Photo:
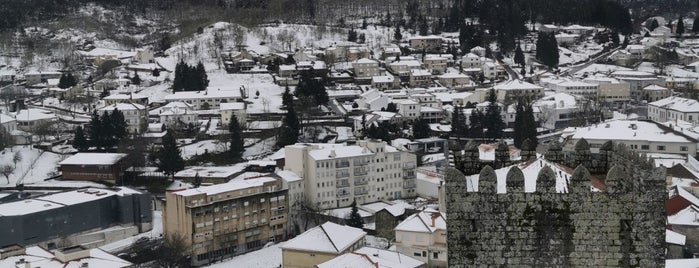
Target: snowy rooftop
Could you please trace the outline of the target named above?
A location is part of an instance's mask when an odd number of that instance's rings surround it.
[[[294,182],[303,180],[303,178],[302,178],[295,173],[291,171],[287,170],[277,170],[275,173],[285,181],[288,182]]]
[[[227,192],[262,186],[264,183],[269,182],[275,181],[277,179],[270,177],[257,177],[259,178],[240,179],[236,180],[232,180],[226,183],[209,186],[205,186],[186,190],[177,192],[175,192],[176,195],[187,196],[197,195],[199,194],[214,195]]]
[[[127,154],[119,153],[78,153],[58,163],[61,165],[112,165],[116,163],[127,156]]]
[[[366,58],[362,58],[360,59],[355,61],[352,63],[367,64],[374,64],[378,65],[378,62],[375,60],[370,59]]]
[[[191,167],[178,172],[173,175],[177,178],[192,178],[196,176],[203,178],[227,178],[232,176],[237,173],[244,171],[246,165],[242,165],[238,164],[233,166],[223,166],[201,167]]]
[[[649,85],[644,88],[643,89],[643,90],[654,91],[662,91],[667,90],[669,89],[658,85],[652,84],[653,85]]]
[[[282,247],[283,250],[286,249],[315,252],[336,253],[343,252],[356,243],[363,239],[366,233],[360,229],[336,224],[331,222],[327,222],[309,230],[286,242]]]
[[[245,103],[241,102],[228,102],[224,103],[221,103],[220,106],[220,110],[244,110],[245,108]]]
[[[24,215],[62,207],[72,205],[98,200],[116,195],[120,196],[140,193],[127,187],[120,187],[118,188],[85,188],[63,192],[54,193],[29,199],[19,200],[12,202],[4,203],[0,204],[0,216],[5,216]]]
[[[102,99],[107,100],[120,100],[139,99],[146,99],[149,97],[148,96],[136,93],[132,93],[128,94],[118,93],[119,94],[115,94],[107,96]]]
[[[395,79],[395,77],[390,75],[386,75],[384,76],[373,76],[372,78],[372,82],[377,83],[392,83]]]
[[[17,113],[15,117],[17,121],[27,121],[44,120],[48,120],[56,118],[56,115],[52,112],[45,110],[41,109],[29,108],[30,109],[21,110]]]
[[[133,264],[106,252],[100,249],[87,249],[89,253],[88,257],[78,259],[65,263],[58,260],[54,254],[38,246],[26,247],[25,254],[10,257],[0,260],[0,267],[28,267],[57,268],[103,267],[110,268],[132,267]],[[18,264],[18,262],[23,259],[26,264]]]
[[[587,73],[610,73],[616,71],[630,71],[631,69],[624,67],[614,65],[598,64],[592,64],[574,73],[577,75],[581,75]]]
[[[431,72],[429,70],[421,69],[412,69],[411,71],[411,75],[414,76],[431,76]]]
[[[555,107],[556,109],[577,108],[577,102],[576,97],[570,94],[564,93],[557,93],[543,97],[535,102],[535,106],[542,106]]]
[[[538,90],[543,89],[542,87],[520,80],[512,80],[495,86],[494,87],[495,90]]]
[[[693,143],[697,141],[686,137],[653,122],[646,121],[626,120],[614,120],[586,127],[572,128],[566,129],[565,131],[573,130],[572,138],[577,139],[584,138],[588,140],[634,140],[656,142],[668,142]],[[611,137],[610,133],[615,133]]]
[[[140,104],[132,103],[116,103],[101,108],[98,110],[103,111],[111,111],[115,109],[120,110],[118,111],[137,110],[144,110],[147,108],[146,107]]]
[[[128,58],[136,56],[136,52],[127,51],[119,50],[104,48],[95,48],[95,49],[88,51],[78,51],[79,54],[85,57],[89,57],[110,56],[114,56],[121,59],[124,58]]]
[[[414,268],[423,266],[424,262],[412,258],[406,255],[393,251],[368,247],[363,247],[351,253],[347,253],[315,266],[318,268],[332,268],[341,267],[364,268],[374,268],[378,267],[383,268]]]
[[[464,74],[452,72],[448,72],[439,76],[439,78],[446,79],[455,79],[468,78],[470,77]]]
[[[400,231],[415,232],[426,233],[430,233],[434,232],[438,230],[447,230],[446,220],[445,216],[438,212],[430,212],[422,211],[417,213],[410,216],[396,226],[393,230]]]
[[[205,89],[207,90],[201,91],[182,91],[171,94],[164,97],[166,101],[180,100],[193,99],[202,99],[225,98],[240,98],[241,96],[240,90],[236,89],[225,90],[210,88]]]
[[[329,159],[350,157],[361,156],[371,156],[375,154],[375,153],[368,149],[358,145],[332,144],[314,144],[314,148],[309,151],[309,156],[316,160],[325,160]],[[388,153],[389,148],[393,148],[395,152],[395,148],[390,146],[386,146],[386,150]]]
[[[666,229],[666,243],[684,246],[686,242],[686,236],[684,235],[668,229]]]
[[[683,98],[679,97],[672,96],[670,97],[653,102],[649,103],[648,105],[681,112],[699,112],[699,101],[692,99]]]

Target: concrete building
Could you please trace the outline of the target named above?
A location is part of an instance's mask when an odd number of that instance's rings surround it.
[[[482,64],[481,69],[482,72],[485,79],[494,80],[498,80],[504,77],[505,77],[506,73],[503,67],[500,65],[494,62],[490,61],[487,61]]]
[[[537,118],[540,126],[549,129],[561,129],[569,126],[571,121],[575,118],[575,113],[579,110],[580,98],[566,93],[557,93],[552,95],[546,96],[534,102],[533,106],[538,108],[540,112],[540,118]],[[510,115],[514,117],[514,113]]]
[[[655,84],[644,87],[641,93],[641,99],[646,101],[648,102],[652,102],[660,100],[665,98],[670,97],[671,93],[670,89],[661,86],[655,85],[653,85]]]
[[[564,147],[572,151],[579,140],[585,139],[590,146],[592,153],[597,153],[599,149],[605,142],[610,141],[624,144],[630,148],[639,152],[646,153],[653,153],[676,154],[683,155],[696,153],[697,147],[697,140],[663,125],[650,121],[622,120],[614,120],[587,127],[571,128],[564,130],[563,138],[565,137]]]
[[[349,253],[364,246],[366,233],[360,229],[336,224],[331,222],[327,222],[323,224],[315,227],[286,242],[282,247],[282,268],[314,268],[318,265],[343,254]]]
[[[440,55],[426,55],[423,60],[423,64],[422,67],[428,70],[433,74],[442,74],[446,72],[448,59]]]
[[[437,53],[441,51],[442,43],[442,37],[431,35],[433,36],[417,36],[409,39],[410,48],[416,51],[420,51]]]
[[[148,123],[147,118],[147,110],[145,106],[139,104],[131,103],[114,103],[116,104],[109,105],[99,109],[99,114],[110,113],[110,115],[113,111],[117,110],[123,113],[125,120],[127,124],[127,132],[133,134],[141,133],[145,131]]]
[[[663,81],[663,79],[651,73],[636,71],[616,71],[612,73],[612,77],[616,78],[630,85],[630,92],[632,100],[641,101],[643,97],[643,88],[653,84],[661,84]]]
[[[509,102],[523,97],[527,97],[531,99],[537,99],[544,96],[544,88],[521,80],[512,80],[494,86],[494,89],[498,97],[498,102]]]
[[[463,69],[472,68],[481,68],[482,63],[481,58],[482,57],[473,53],[468,53],[462,57],[461,65]]]
[[[16,130],[17,130],[17,120],[14,118],[10,116],[3,114],[0,113],[0,126],[6,133],[10,133]]]
[[[221,103],[220,106],[221,123],[223,128],[227,129],[228,126],[233,115],[235,115],[237,119],[240,126],[246,126],[247,120],[246,103],[242,102],[231,102],[229,103]]]
[[[139,104],[144,106],[148,106],[149,102],[148,101],[148,96],[137,93],[119,93],[110,95],[103,98],[105,105],[112,105],[118,103],[132,103]]]
[[[361,203],[412,197],[416,196],[415,172],[416,158],[412,153],[401,151],[380,141],[361,140],[354,145],[344,144],[299,144],[287,146],[285,150],[285,169],[293,172],[304,179],[305,196],[312,203],[321,208],[333,208],[350,206],[354,200]]]
[[[372,86],[382,91],[394,89],[396,89],[400,87],[400,80],[397,78],[391,75],[385,75],[383,76],[373,76],[371,82]]]
[[[450,89],[463,89],[468,88],[474,86],[471,82],[470,77],[464,74],[458,73],[445,73],[439,76],[438,75],[438,80],[441,85]]]
[[[678,120],[683,120],[695,124],[699,123],[699,101],[692,99],[677,97],[670,97],[648,103],[648,118],[657,122],[664,122]]]
[[[602,76],[594,76],[584,79],[583,81],[588,83],[597,84],[598,86],[598,91],[597,96],[599,102],[607,106],[621,108],[626,104],[630,102],[631,98],[630,89],[630,84],[619,80],[614,78]]]
[[[155,110],[150,112],[152,116],[153,115],[159,117],[161,123],[167,126],[172,129],[176,129],[180,127],[187,126],[195,126],[198,122],[198,114],[194,112],[192,105],[182,102],[171,102],[166,105]]]
[[[117,153],[78,153],[60,162],[59,165],[62,172],[62,178],[66,180],[93,181],[103,181],[114,183],[121,180],[125,170],[129,168],[126,162],[127,154]]]
[[[361,94],[359,99],[355,100],[360,107],[366,108],[373,111],[378,111],[382,109],[387,107],[388,103],[390,102],[390,98],[386,96],[383,92],[375,89],[371,89]]]
[[[210,88],[203,91],[184,91],[176,92],[165,97],[164,99],[169,102],[184,102],[190,104],[196,110],[206,110],[215,109],[220,106],[221,103],[230,102],[242,102],[244,92],[240,89],[231,89],[227,90],[213,89]]]
[[[268,242],[281,241],[286,239],[287,231],[288,197],[287,190],[283,189],[281,180],[270,177],[259,177],[255,178],[233,180],[227,183],[190,189],[182,191],[166,193],[166,204],[163,213],[163,228],[166,235],[174,234],[182,236],[186,245],[191,252],[193,265],[205,264],[221,258],[240,254],[261,248]]]
[[[405,119],[410,120],[414,120],[420,117],[420,103],[414,100],[410,99],[395,99],[393,102],[395,103],[398,109],[398,113]]]
[[[26,81],[26,86],[30,86],[42,83],[47,83],[49,79],[58,79],[61,77],[62,73],[57,71],[32,71],[24,73],[24,77]]]
[[[447,231],[446,218],[441,213],[434,211],[422,211],[407,218],[397,226],[395,227],[396,251],[426,263],[428,267],[448,267],[447,260]]]
[[[363,58],[356,61],[352,62],[352,67],[354,71],[355,76],[361,78],[368,78],[381,75],[380,74],[379,64],[378,61],[365,58]]]
[[[152,229],[152,202],[150,194],[137,191],[126,187],[104,188],[97,188],[92,187],[52,193],[26,198],[20,198],[0,204],[0,223],[4,228],[0,228],[0,245],[10,245],[15,244],[23,246],[35,245],[51,249],[62,248],[77,245],[85,245],[91,247],[96,247],[123,239]],[[117,229],[108,229],[114,226],[122,226]]]
[[[409,85],[412,87],[429,87],[431,83],[431,75],[430,71],[422,69],[412,69],[409,74]]]
[[[55,121],[58,119],[55,113],[50,111],[41,109],[33,108],[21,110],[15,115],[15,121],[16,119],[18,129],[21,130],[31,132],[39,125],[44,124]]]

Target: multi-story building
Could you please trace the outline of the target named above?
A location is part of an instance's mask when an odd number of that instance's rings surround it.
[[[160,123],[161,123],[173,129],[184,126],[192,126],[198,123],[198,114],[194,112],[192,105],[182,102],[171,102],[166,105],[150,112],[151,115],[157,115],[160,119]]]
[[[129,168],[126,160],[127,154],[119,153],[84,153],[80,152],[64,160],[59,163],[62,174],[62,178],[66,180],[97,181],[103,181],[115,183],[121,179],[125,170]]]
[[[481,69],[483,75],[486,79],[493,80],[497,80],[505,76],[505,72],[504,68],[500,65],[494,62],[490,61],[487,61],[482,64]]]
[[[415,176],[416,158],[414,154],[399,150],[381,141],[362,140],[354,144],[299,144],[287,146],[285,150],[285,169],[290,170],[305,179],[305,195],[309,202],[321,208],[332,208],[349,206],[355,199],[359,204],[384,200],[411,197],[416,195],[415,189],[416,185]]]
[[[203,91],[180,91],[164,97],[164,99],[169,102],[177,101],[191,104],[195,110],[208,110],[217,108],[221,103],[230,102],[242,102],[243,97],[242,96],[243,92],[239,89],[221,90],[207,89]]]
[[[437,77],[440,83],[440,84],[445,87],[452,89],[462,89],[471,86],[470,77],[464,74],[458,73],[445,73]]]
[[[482,63],[481,58],[482,57],[473,53],[468,53],[462,57],[461,65],[463,69],[470,68],[481,68]]]
[[[10,201],[0,204],[0,237],[0,245],[10,245],[15,244],[23,246],[37,245],[50,249],[69,247],[76,245],[87,245],[91,247],[96,247],[123,239],[152,229],[152,198],[150,194],[124,187],[104,188],[90,187],[46,194],[24,194],[20,195],[12,194],[7,196],[16,196],[15,200]],[[121,228],[109,228],[114,226],[121,226]]]
[[[442,74],[446,72],[448,59],[440,55],[426,55],[424,59],[423,60],[423,68],[429,70],[434,74]]]
[[[134,103],[146,106],[148,105],[148,96],[136,93],[130,93],[126,94],[118,93],[120,94],[115,94],[104,97],[103,99],[106,105],[110,105],[118,103]]]
[[[699,101],[692,99],[677,97],[670,97],[648,103],[648,118],[657,122],[663,122],[675,120],[683,120],[695,124],[699,123]]]
[[[430,84],[431,73],[427,70],[421,69],[414,69],[410,71],[409,78],[409,83],[411,87],[428,87]]]
[[[15,118],[18,129],[31,132],[38,126],[57,120],[56,114],[50,111],[42,109],[32,108],[20,110],[15,116]]]
[[[227,183],[190,189],[182,191],[166,193],[166,203],[163,215],[163,226],[165,235],[177,235],[181,236],[192,255],[192,263],[196,265],[204,264],[216,259],[243,253],[261,248],[268,242],[285,240],[287,232],[288,196],[287,190],[282,187],[282,180],[270,177],[259,177],[255,178],[233,180]]]
[[[398,109],[398,113],[405,119],[410,120],[414,120],[420,117],[420,103],[414,100],[410,99],[394,99],[393,101],[396,105]]]
[[[140,133],[146,130],[148,121],[147,120],[147,110],[145,106],[139,104],[131,103],[114,103],[116,104],[109,105],[99,109],[99,113],[111,113],[116,110],[121,111],[127,124],[127,132],[135,134]]]
[[[354,73],[356,77],[364,78],[368,78],[380,75],[379,64],[376,60],[366,59],[368,58],[363,58],[356,61],[352,62],[352,66]]]
[[[592,153],[598,153],[601,146],[607,141],[611,141],[624,144],[630,148],[642,153],[656,153],[685,155],[690,154],[695,154],[697,150],[697,140],[678,131],[655,122],[651,121],[623,120],[617,120],[586,127],[572,128],[565,129],[563,135],[565,138],[565,149],[572,151],[576,144],[581,139],[585,139],[590,146]]]
[[[391,75],[386,75],[382,76],[373,76],[371,82],[372,86],[378,89],[383,91],[393,89],[399,88],[400,86],[400,80],[397,78]]]
[[[224,128],[227,128],[231,120],[233,115],[235,115],[238,121],[241,126],[245,126],[247,121],[246,103],[242,102],[231,102],[229,103],[221,103],[220,106],[221,123]]]
[[[597,93],[598,101],[603,104],[608,106],[621,108],[631,100],[630,89],[630,84],[619,80],[614,78],[602,76],[593,76],[585,79],[583,81],[588,83],[597,84],[598,86],[598,91]]]
[[[544,88],[521,80],[511,80],[498,85],[494,86],[494,89],[500,102],[508,102],[523,97],[527,97],[531,99],[536,99],[544,96]]]
[[[440,52],[442,44],[442,38],[438,36],[417,36],[409,39],[410,48],[417,51],[434,52]]]
[[[596,84],[588,83],[585,82],[565,79],[563,80],[548,84],[548,87],[553,90],[560,93],[565,93],[579,96],[590,99],[597,99],[598,87],[600,87]]]
[[[447,227],[445,217],[439,212],[434,211],[430,212],[426,211],[422,211],[407,218],[397,226],[395,227],[396,251],[424,262],[430,267],[447,267]]]
[[[660,100],[665,98],[670,97],[671,93],[670,89],[661,86],[655,85],[653,85],[655,84],[644,87],[642,91],[642,95],[641,99],[646,101],[648,102],[652,102]]]
[[[636,101],[639,101],[643,99],[643,93],[642,95],[643,88],[653,84],[659,84],[663,82],[663,79],[654,74],[645,72],[637,71],[616,71],[612,73],[613,78],[614,77],[629,84],[630,84],[630,90],[631,98]]]

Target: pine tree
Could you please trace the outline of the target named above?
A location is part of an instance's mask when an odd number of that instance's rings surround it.
[[[100,116],[95,109],[91,117],[91,120],[88,124],[89,143],[88,144],[95,147],[99,150],[103,146],[102,138],[103,140],[103,135],[104,131],[102,129],[102,124],[100,120]]]
[[[472,138],[479,138],[483,137],[484,133],[483,131],[484,129],[484,115],[481,111],[477,109],[473,109],[472,113],[469,118],[470,123],[468,132]]]
[[[131,79],[131,83],[134,85],[139,85],[141,84],[141,80],[137,72],[135,72],[133,77]]]
[[[395,41],[401,41],[403,37],[400,30],[400,27],[396,27],[394,33],[394,37]]]
[[[354,29],[350,29],[348,32],[348,41],[351,42],[357,42],[357,33]]]
[[[430,136],[430,132],[431,130],[429,124],[425,119],[419,118],[412,126],[413,138],[416,139],[420,139],[427,138]]]
[[[652,31],[659,27],[659,24],[657,20],[656,19],[652,19],[650,22],[649,26],[647,27],[649,31]]]
[[[293,103],[287,108],[287,113],[284,118],[277,141],[277,147],[281,148],[285,146],[294,144],[298,142],[298,136],[300,132],[300,125]]]
[[[75,130],[75,133],[73,143],[73,148],[77,149],[80,152],[84,152],[88,150],[89,149],[89,145],[82,127],[78,126]]]
[[[498,139],[502,138],[503,132],[505,125],[501,116],[501,107],[498,105],[496,93],[494,89],[491,89],[487,99],[489,103],[486,109],[484,120],[484,125],[486,129],[485,137],[492,139]]]
[[[683,18],[684,17],[680,16],[677,23],[676,29],[676,33],[678,37],[680,37],[684,34],[685,30],[683,19]]]
[[[516,111],[513,132],[514,147],[521,148],[522,143],[524,140],[523,136],[524,126],[525,108],[522,102],[518,101],[515,105],[516,105],[515,110]]]
[[[293,102],[293,97],[291,93],[288,85],[285,86],[285,91],[283,92],[282,99],[282,103],[284,107],[289,107]]]
[[[197,84],[196,82],[197,88],[191,90],[200,91],[204,90],[208,87],[209,83],[208,76],[207,76],[205,68],[202,62],[201,61],[197,64],[195,73],[196,73],[195,79],[199,82]]]
[[[368,26],[368,22],[367,22],[366,18],[364,18],[362,24],[361,28],[365,30],[366,30]]]
[[[158,168],[161,171],[166,175],[170,176],[174,175],[178,171],[184,169],[184,161],[181,156],[181,151],[177,146],[176,141],[174,135],[169,131],[163,138],[163,147],[157,152]]]
[[[516,45],[515,50],[514,61],[515,63],[520,65],[524,69],[525,61],[524,55],[520,44],[519,41]]]
[[[362,229],[364,225],[364,222],[361,216],[358,212],[357,204],[355,199],[351,205],[351,211],[346,220],[345,221],[346,225],[352,227]]]
[[[525,128],[524,127],[523,137],[524,137],[523,141],[529,139],[530,143],[535,149],[538,144],[537,131],[538,124],[535,118],[533,108],[531,104],[526,106],[526,111],[524,120],[524,124]]]
[[[62,89],[66,89],[74,86],[77,85],[77,82],[75,78],[70,72],[65,72],[67,73],[63,73],[59,79],[58,87]]]
[[[429,27],[425,18],[421,16],[420,20],[419,29],[419,34],[422,36],[427,36],[428,34]]]
[[[127,136],[128,132],[127,127],[128,129],[128,125],[126,122],[124,113],[115,108],[110,115],[109,115],[112,133],[115,141],[115,146],[120,141]]]
[[[115,130],[114,127],[115,125],[111,123],[111,118],[110,113],[105,111],[100,115],[99,120],[100,124],[100,128],[102,132],[102,137],[100,137],[100,141],[99,148],[102,148],[102,150],[108,150],[117,144],[114,134]]]
[[[242,136],[241,129],[237,118],[234,113],[230,120],[229,126],[230,144],[229,154],[231,158],[236,159],[242,156],[242,154],[244,151],[244,144]]]
[[[160,70],[158,68],[154,68],[152,71],[152,73],[151,73],[153,77],[159,77],[160,73]]]
[[[463,122],[463,117],[462,108],[464,107],[458,106],[454,106],[454,110],[452,115],[451,128],[451,136],[456,138],[459,139],[464,136],[463,135],[463,128],[462,130]]]
[[[182,60],[180,62],[176,64],[175,72],[175,76],[173,80],[173,91],[177,92],[178,91],[183,91],[185,88],[184,82],[186,74],[188,73],[188,67],[186,63]]]

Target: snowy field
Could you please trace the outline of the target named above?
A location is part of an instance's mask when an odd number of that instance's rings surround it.
[[[0,151],[0,165],[4,166],[7,165],[14,167],[13,171],[8,177],[0,176],[0,186],[15,186],[18,182],[22,182],[26,184],[38,182],[41,182],[57,174],[56,168],[58,163],[67,157],[61,155],[32,148],[28,146],[14,146]],[[21,156],[21,160],[15,163],[13,159],[17,153]]]

